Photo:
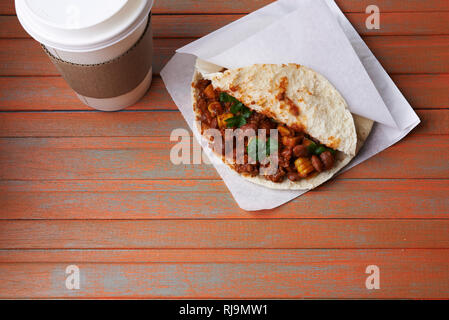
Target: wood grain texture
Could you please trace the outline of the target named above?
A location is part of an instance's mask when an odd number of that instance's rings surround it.
[[[32,111],[43,110],[93,110],[82,104],[62,78],[58,77],[0,77],[0,111],[24,111],[28,110]],[[449,108],[449,74],[433,74],[429,75],[421,74],[416,75],[393,75],[392,78],[409,102],[415,109],[430,108]],[[149,90],[142,100],[134,105],[127,108],[126,110],[177,110],[176,106],[169,95],[160,77],[156,76]]]
[[[152,11],[156,14],[163,13],[167,14],[198,13],[204,14],[211,13],[248,13],[274,1],[272,0],[242,0],[238,1],[218,0],[211,1],[209,0],[156,0]],[[446,0],[376,0],[376,5],[378,5],[382,12],[393,12],[397,11],[401,12],[426,11],[449,11],[449,5]],[[335,0],[343,12],[365,12],[367,6],[374,3],[369,0]],[[0,0],[0,14],[15,14],[14,4],[12,0]]]
[[[151,111],[139,112],[133,111],[117,113],[109,113],[84,111],[85,112],[49,112],[41,113],[29,112],[0,113],[0,137],[120,137],[143,137],[147,136],[158,137],[169,137],[174,129],[182,128],[191,132],[180,111]],[[420,110],[416,112],[422,121],[413,134],[426,134],[449,135],[449,109],[440,109],[438,110]],[[155,126],[154,123],[163,123],[164,125]]]
[[[0,52],[0,76],[27,76],[31,75],[42,76],[50,76],[59,75],[57,71],[41,47],[39,43],[31,39],[0,39],[0,46],[2,49]],[[155,73],[159,73],[161,69],[173,55],[176,49],[190,42],[195,39],[154,39],[154,46],[153,69]]]
[[[431,74],[429,75],[392,75],[393,80],[411,105],[415,108],[424,108],[428,107],[433,108],[449,108],[449,74]]]
[[[48,258],[40,263],[0,263],[0,298],[68,297],[73,298],[126,297],[133,298],[318,298],[446,298],[449,292],[448,250],[406,250],[177,250],[100,251],[96,250],[43,252],[29,251],[11,251],[12,256],[18,257],[31,256],[26,260],[34,260],[38,254]],[[65,290],[65,268],[74,262],[81,270],[81,290]],[[366,267],[374,263],[379,266],[381,273],[381,290],[369,290],[365,289]],[[93,260],[108,263],[92,263]]]
[[[381,16],[381,25],[380,29],[367,29],[365,23],[366,20],[369,15],[364,13],[351,13],[345,14],[351,23],[361,35],[445,35],[449,34],[449,12],[405,12],[403,13],[383,13]],[[155,38],[183,38],[202,37],[244,16],[243,15],[154,15],[152,19],[152,25]],[[0,38],[30,38],[20,24],[16,16],[0,16]]]
[[[365,41],[384,67],[390,73],[449,73],[449,35],[441,36],[372,36],[364,37]],[[53,76],[58,75],[56,70],[38,43],[31,39],[0,39],[0,45],[3,49],[0,53],[0,76]],[[154,53],[155,51],[153,65],[156,75],[172,56],[177,48],[181,47],[194,40],[189,38],[175,39],[154,39]]]
[[[365,42],[388,73],[449,73],[449,36],[388,36],[384,37],[378,36],[364,37]]]
[[[348,172],[279,208],[252,213],[241,210],[211,165],[175,165],[170,162],[170,149],[176,142],[170,142],[168,136],[173,128],[188,128],[157,75],[144,99],[123,113],[104,113],[93,111],[79,102],[36,43],[21,28],[15,16],[12,0],[0,0],[0,212],[0,298],[449,298],[449,159],[449,89],[449,0],[376,0],[381,12],[381,30],[365,30],[365,9],[372,0],[336,0],[342,9],[417,112],[422,122],[411,136]],[[178,48],[266,4],[272,0],[157,0],[154,7],[155,69],[156,74]],[[65,267],[76,263],[81,269],[81,291],[65,290]],[[366,265],[377,264],[381,271],[381,290],[365,290]]]
[[[0,181],[0,205],[2,212],[0,219],[168,219],[247,219],[262,218],[266,219],[305,218],[324,219],[337,218],[378,219],[382,218],[395,219],[413,218],[426,219],[446,219],[449,215],[449,180],[417,180],[413,179],[399,180],[390,179],[380,180],[350,180],[338,178],[276,209],[253,213],[244,211],[239,208],[221,180],[188,180],[180,181],[152,180],[103,180],[4,181]]]
[[[0,77],[0,110],[5,111],[36,110],[94,110],[81,102],[67,84],[62,77]],[[169,95],[161,78],[157,76],[153,78],[150,89],[142,99],[134,105],[127,108],[127,110],[152,110],[169,109],[176,110],[177,108]],[[448,90],[441,90],[442,93]],[[440,81],[431,81],[434,83]]]
[[[217,173],[211,165],[201,164],[185,164],[175,165],[170,160],[170,150],[176,143],[187,148],[192,145],[189,139],[185,139],[181,142],[171,142],[165,137],[118,137],[100,138],[0,138],[0,179],[14,180],[67,179],[171,179],[179,180],[190,179],[218,179]],[[447,135],[414,135],[407,138],[340,176],[346,178],[432,178],[445,179],[449,178],[449,154],[443,151],[449,149],[449,140]],[[194,150],[200,150],[199,145],[193,144]],[[191,160],[196,151],[191,151]]]
[[[397,263],[405,258],[414,261],[441,263],[447,262],[449,249],[372,249],[368,250],[362,249],[237,249],[200,249],[196,250],[190,249],[133,249],[128,249],[43,249],[0,249],[0,263],[113,263],[302,263],[300,262],[315,264],[325,263],[341,265],[352,261],[364,264],[383,261],[385,263]]]
[[[419,1],[421,0],[376,0],[375,4],[380,8],[381,12],[399,12],[422,11],[449,11],[449,5],[447,1],[441,0]],[[335,1],[343,12],[365,12],[367,6],[373,4],[373,0],[337,0]]]
[[[358,248],[449,248],[449,220],[395,220],[325,219],[321,220],[295,219],[276,220],[254,219],[250,220],[77,220],[21,220],[0,221],[0,249],[64,249],[137,248],[294,248]]]

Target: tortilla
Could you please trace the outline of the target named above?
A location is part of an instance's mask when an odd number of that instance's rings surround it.
[[[299,127],[306,133],[332,149],[338,150],[334,166],[330,169],[297,181],[291,181],[287,179],[279,183],[268,180],[261,176],[252,177],[247,175],[240,175],[251,182],[273,189],[304,190],[312,189],[328,180],[337,172],[347,165],[360,149],[371,130],[374,121],[351,114],[343,97],[326,78],[309,68],[295,64],[281,65],[268,64],[251,66],[223,71],[221,67],[198,60],[193,82],[203,79],[207,79],[211,81],[214,88],[227,93],[243,103],[250,109],[267,116],[290,127],[294,126]],[[194,113],[199,117],[199,111],[196,107],[198,93],[196,88],[192,85],[192,97]],[[219,155],[226,164],[232,168],[233,163]]]

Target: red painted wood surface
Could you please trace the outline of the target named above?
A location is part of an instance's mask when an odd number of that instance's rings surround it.
[[[218,174],[211,165],[201,164],[187,164],[175,165],[170,160],[170,150],[177,142],[170,142],[168,137],[89,137],[69,138],[65,137],[37,138],[0,138],[0,179],[10,180],[83,179],[165,179],[170,180],[199,179],[219,179]],[[342,174],[341,177],[356,179],[414,178],[427,179],[449,178],[449,154],[441,151],[449,148],[448,135],[412,135],[401,142],[380,153],[354,168]],[[179,143],[187,149],[194,144],[187,139]],[[199,146],[195,143],[194,147],[199,150]],[[190,153],[193,157],[194,150]]]
[[[364,37],[367,44],[388,72],[404,74],[411,73],[449,73],[449,35],[438,35],[436,36],[374,36]],[[31,39],[0,39],[0,47],[4,50],[0,51],[0,65],[2,65],[0,76],[58,76],[56,69],[42,50],[39,44]],[[176,49],[191,42],[195,38],[163,38],[154,40],[155,52],[154,63],[154,72],[157,74],[174,53]]]
[[[169,137],[174,128],[182,128],[190,131],[181,113],[174,110],[154,110],[154,112],[147,112],[131,111],[124,113],[106,113],[85,111],[73,113],[68,117],[66,111],[47,113],[24,112],[20,113],[0,113],[0,137],[47,137],[51,136],[66,137],[78,137],[82,136],[89,137],[107,136],[116,137],[120,136],[129,137],[149,136],[156,137]],[[449,135],[449,110],[445,109],[432,110],[426,109],[421,109],[416,112],[424,122],[416,128],[415,134],[438,135]],[[167,126],[148,126],[152,122],[163,122]]]
[[[291,218],[363,218],[404,219],[408,218],[419,219],[445,219],[449,213],[449,182],[444,179],[346,179],[340,177],[277,209],[254,213],[249,213],[239,209],[221,180],[144,180],[140,179],[114,180],[35,180],[31,181],[9,180],[0,182],[0,205],[3,209],[2,220],[15,219],[114,219],[126,218],[131,219],[246,219],[261,218],[268,219]],[[351,210],[347,210],[350,203]]]
[[[409,137],[339,177],[277,209],[248,213],[239,208],[213,168],[206,164],[174,166],[169,159],[170,149],[176,142],[169,139],[172,128],[188,128],[157,74],[150,90],[140,102],[123,112],[104,113],[91,110],[79,102],[34,41],[27,36],[18,23],[11,0],[0,0],[0,298],[301,298],[449,298],[449,117],[449,2],[445,0],[375,0],[382,13],[380,30],[365,30],[365,7],[374,2],[365,0],[341,0],[337,2],[423,121]],[[156,75],[177,48],[271,2],[267,0],[157,0],[154,8],[155,70]],[[82,271],[81,291],[71,291],[65,288],[65,266],[76,263]],[[367,290],[365,268],[371,264],[379,265],[381,272],[381,290]]]
[[[347,17],[361,35],[445,35],[449,34],[449,12],[411,12],[407,13],[386,13],[382,15],[382,28],[368,30],[365,25],[366,13],[348,13]],[[244,16],[243,14],[226,14],[218,16],[216,15],[154,15],[152,22],[154,37],[161,38],[201,37],[238,19]],[[0,37],[3,38],[31,38],[21,26],[15,16],[0,16]],[[404,20],[408,22],[404,27]]]
[[[198,14],[217,13],[248,13],[274,1],[272,0],[242,0],[233,2],[226,0],[160,0],[156,1],[152,11],[156,14],[173,14],[194,13]],[[449,11],[449,5],[446,0],[376,0],[376,3],[383,12],[416,12],[439,11]],[[365,12],[367,6],[373,4],[373,0],[335,0],[343,12]],[[0,14],[6,14],[8,15],[15,14],[14,5],[12,0],[2,0],[0,3]]]
[[[92,109],[82,105],[62,78],[58,77],[0,77],[0,111],[50,110],[85,110],[92,111]],[[432,108],[449,108],[449,74],[406,74],[404,75],[392,75],[392,78],[411,104],[415,109]],[[133,106],[131,106],[126,110],[177,110],[176,105],[172,101],[168,94],[160,77],[155,77],[150,89],[143,99]]]
[[[418,220],[412,219],[401,220],[367,219],[267,219],[254,218],[250,220],[227,219],[203,220],[82,220],[2,221],[0,228],[0,246],[5,249],[57,249],[160,248],[188,248],[192,249],[211,248],[284,248],[288,249],[305,248],[449,248],[449,220],[445,219]]]
[[[49,252],[37,250],[30,251],[18,250],[8,254],[0,252],[0,260],[9,262],[0,264],[0,289],[10,289],[4,297],[53,297],[92,298],[111,297],[140,298],[170,298],[177,297],[192,298],[347,298],[445,298],[447,290],[446,281],[449,274],[449,268],[446,262],[449,257],[449,249],[434,249],[430,250],[414,249],[335,250],[331,249],[257,250],[238,249],[228,250],[160,250],[53,250]],[[84,271],[81,285],[85,290],[67,292],[63,286],[66,266],[75,263]],[[382,290],[365,290],[365,268],[375,260],[385,273],[381,283]],[[24,271],[16,273],[17,268]]]

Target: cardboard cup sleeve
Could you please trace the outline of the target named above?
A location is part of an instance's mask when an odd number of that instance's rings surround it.
[[[77,64],[64,61],[56,57],[52,54],[43,46],[44,50],[50,58],[62,76],[74,91],[83,96],[100,99],[111,98],[125,94],[133,90],[142,82],[152,66],[153,46],[152,42],[151,15],[145,30],[145,31],[136,43],[128,51],[116,58],[103,63],[87,65],[83,64]]]

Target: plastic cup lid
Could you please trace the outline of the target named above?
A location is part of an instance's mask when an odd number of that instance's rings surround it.
[[[45,45],[58,49],[69,51],[88,51],[97,50],[116,43],[134,31],[149,13],[155,0],[35,0],[15,0],[17,16],[25,30],[34,38]]]

